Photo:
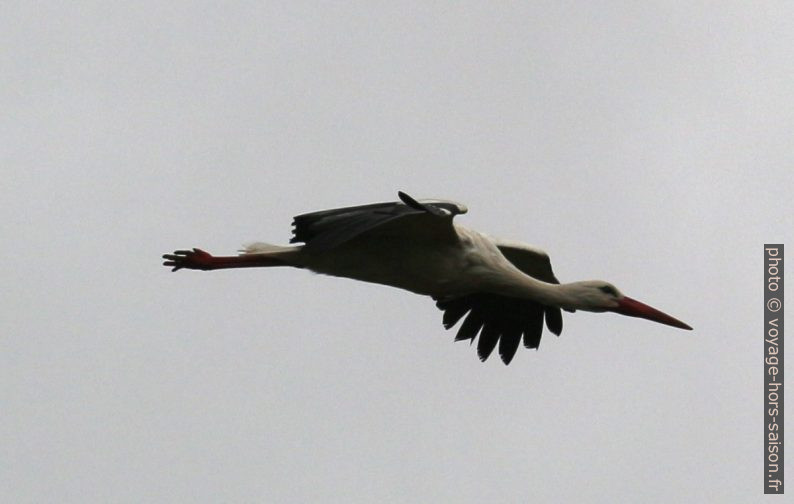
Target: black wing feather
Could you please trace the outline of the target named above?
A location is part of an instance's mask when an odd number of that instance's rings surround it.
[[[509,364],[512,360],[521,342],[522,328],[517,324],[509,324],[501,336],[499,344],[499,353],[501,358],[505,365]]]
[[[359,210],[354,208],[347,212],[330,214],[326,215],[322,212],[295,217],[293,224],[294,230],[290,243],[304,242],[306,246],[315,250],[332,248],[372,229],[409,214],[420,214],[424,212],[398,204],[391,204],[391,206]]]
[[[355,237],[405,215],[407,213],[385,214],[374,213],[370,214],[362,214],[358,215],[354,214],[348,217],[337,217],[329,219],[326,223],[327,227],[318,230],[307,243],[307,247],[316,250],[322,249],[326,250],[337,246]]]
[[[540,341],[542,336],[543,326],[543,320],[544,310],[542,305],[536,304],[530,309],[533,311],[533,316],[527,319],[524,329],[524,335],[523,340],[525,348],[535,349],[539,348]]]
[[[326,250],[340,245],[352,239],[381,227],[388,223],[405,217],[426,215],[438,218],[430,221],[447,223],[451,231],[451,216],[467,212],[465,206],[453,202],[443,201],[427,201],[419,202],[404,193],[399,193],[401,199],[406,202],[387,202],[319,211],[295,216],[293,222],[293,235],[289,243],[304,243],[307,250]]]
[[[563,326],[563,320],[560,308],[550,307],[546,306],[545,309],[545,315],[546,325],[549,330],[553,333],[558,336],[561,334]]]
[[[473,340],[482,327],[484,322],[479,312],[472,311],[465,319],[458,332],[455,339],[457,341],[470,339]]]
[[[466,299],[464,298],[456,298],[447,303],[444,308],[443,323],[445,329],[449,329],[455,325],[471,308]]]
[[[500,339],[500,328],[495,324],[488,324],[483,329],[480,335],[477,347],[478,357],[484,362],[492,353]]]
[[[510,364],[523,337],[524,345],[530,348],[537,348],[542,334],[544,319],[544,314],[558,309],[544,306],[533,301],[486,293],[475,293],[455,298],[435,300],[438,308],[444,311],[443,319],[445,328],[451,329],[468,311],[468,315],[459,329],[455,340],[473,340],[480,332],[477,346],[479,358],[484,361],[491,355],[498,344],[500,356],[505,364]],[[556,328],[552,320],[550,329]]]

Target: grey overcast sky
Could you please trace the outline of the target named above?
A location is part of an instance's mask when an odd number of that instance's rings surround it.
[[[0,156],[2,183],[0,326],[0,501],[35,502],[758,502],[762,501],[762,332],[763,242],[793,242],[794,10],[789,2],[363,2],[355,4],[288,2],[82,2],[5,2],[0,27]],[[453,342],[431,300],[393,289],[283,269],[171,273],[160,265],[160,254],[193,245],[228,254],[247,241],[287,242],[292,215],[313,210],[395,199],[396,192],[461,201],[471,209],[460,224],[546,248],[561,281],[603,279],[693,325],[692,333],[612,314],[567,313],[562,337],[545,334],[539,351],[521,350],[508,368],[493,358],[483,365],[469,344]]]

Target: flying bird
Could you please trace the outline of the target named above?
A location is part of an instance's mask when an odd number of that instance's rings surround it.
[[[498,240],[452,222],[455,216],[468,212],[464,205],[446,200],[417,200],[399,191],[400,202],[388,202],[319,211],[295,216],[290,243],[303,245],[281,246],[259,243],[250,244],[236,256],[214,256],[198,248],[163,255],[165,265],[176,271],[182,269],[211,270],[231,268],[287,266],[307,269],[318,273],[391,286],[432,297],[443,312],[443,326],[449,330],[465,317],[454,340],[477,340],[477,353],[484,362],[497,347],[503,363],[510,364],[521,342],[529,349],[539,348],[544,323],[551,332],[559,336],[563,325],[561,310],[601,312],[609,311],[650,320],[690,331],[690,325],[623,294],[612,284],[599,279],[561,284],[554,275],[548,255],[541,250],[518,242]]]

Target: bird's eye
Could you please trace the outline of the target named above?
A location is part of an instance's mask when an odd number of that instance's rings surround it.
[[[598,287],[598,289],[605,293],[613,296],[617,296],[617,292],[615,288],[609,285],[605,285]]]

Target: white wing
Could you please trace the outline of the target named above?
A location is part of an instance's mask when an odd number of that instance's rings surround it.
[[[494,240],[497,246],[505,257],[515,266],[524,273],[537,279],[545,282],[558,284],[560,283],[553,272],[549,256],[546,252],[537,248],[516,241]]]

